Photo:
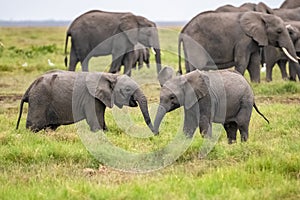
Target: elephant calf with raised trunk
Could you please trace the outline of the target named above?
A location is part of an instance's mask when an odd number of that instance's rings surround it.
[[[236,134],[238,129],[240,132],[242,141],[247,141],[250,118],[252,113],[252,108],[254,107],[258,113],[264,117],[268,121],[258,110],[254,102],[254,96],[250,86],[244,77],[237,72],[228,70],[210,71],[201,71],[197,70],[184,75],[178,76],[165,82],[159,81],[162,86],[160,94],[160,102],[154,123],[154,134],[158,134],[160,124],[166,113],[174,110],[182,106],[184,107],[184,124],[183,131],[188,137],[192,137],[197,127],[199,127],[202,134],[210,136],[212,135],[212,122],[218,123],[222,123],[226,131],[229,144],[236,141]]]
[[[134,107],[139,105],[145,121],[149,128],[153,130],[152,122],[149,115],[147,101],[146,97],[140,89],[136,82],[126,75],[118,75],[107,73],[102,73],[80,72],[79,73],[64,71],[51,71],[37,78],[30,86],[25,93],[21,101],[20,108],[20,112],[17,124],[18,129],[24,102],[28,102],[29,106],[26,124],[26,128],[28,128],[35,132],[48,128],[55,130],[58,126],[70,124],[86,119],[89,126],[92,131],[103,130],[107,130],[104,117],[106,107],[112,108],[115,103],[120,109],[124,105]]]

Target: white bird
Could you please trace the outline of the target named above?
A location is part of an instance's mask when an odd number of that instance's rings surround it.
[[[22,64],[22,67],[27,67],[28,65],[28,63],[26,62]]]
[[[48,59],[48,65],[52,67],[56,65],[50,61],[52,60]]]
[[[266,72],[266,63],[264,63],[262,69],[261,67],[261,72]]]

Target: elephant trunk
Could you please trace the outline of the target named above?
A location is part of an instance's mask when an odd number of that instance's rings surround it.
[[[161,57],[160,48],[154,48],[155,53],[155,57],[157,70],[157,73],[158,75],[161,69]]]
[[[133,95],[134,98],[138,103],[142,113],[145,121],[147,125],[150,129],[152,131],[153,131],[153,127],[149,113],[148,109],[148,105],[146,97],[142,92],[140,89],[137,89]]]
[[[293,43],[292,40],[291,41],[289,34],[288,36],[289,40],[287,41],[283,39],[280,39],[278,43],[279,47],[281,47],[281,48],[287,57],[292,61],[296,63],[298,63],[296,51]]]
[[[157,70],[157,75],[160,72],[161,68],[161,52],[160,48],[159,37],[157,29],[156,28],[153,34],[152,43],[151,47],[152,46],[154,51],[156,64]]]
[[[161,122],[164,117],[166,113],[166,109],[163,106],[159,105],[156,116],[154,123],[154,130],[153,132],[156,136],[159,132],[159,129]]]

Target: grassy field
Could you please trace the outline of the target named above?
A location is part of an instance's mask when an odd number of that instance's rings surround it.
[[[64,69],[64,53],[65,27],[45,28],[1,28],[0,29],[0,40],[5,46],[0,46],[0,199],[300,199],[300,87],[299,83],[284,81],[280,79],[279,69],[275,69],[273,82],[267,84],[262,77],[262,83],[252,85],[256,98],[256,103],[260,109],[270,121],[269,125],[254,111],[251,119],[249,141],[245,143],[238,142],[228,146],[224,130],[209,155],[199,159],[198,154],[204,143],[198,131],[189,147],[175,162],[170,165],[148,173],[136,173],[120,171],[105,165],[92,155],[82,141],[76,125],[62,126],[55,131],[42,131],[35,134],[25,129],[27,106],[25,107],[19,130],[15,130],[20,100],[22,95],[33,80],[42,73],[52,69]],[[106,119],[109,130],[105,135],[113,145],[132,152],[141,153],[154,151],[166,147],[180,129],[182,118],[182,110],[178,110],[168,114],[163,122],[159,136],[155,137],[138,138],[131,135],[119,123],[115,113],[122,113],[117,109],[107,109]],[[141,86],[148,98],[151,106],[152,119],[159,99],[159,87],[152,55],[152,65],[150,69],[144,67],[139,71],[133,71],[133,77]],[[160,35],[161,45],[163,50],[162,61],[164,65],[172,66],[177,70],[177,37],[179,28],[160,28]],[[91,71],[106,71],[109,63],[109,57],[91,59]],[[130,108],[123,111],[129,113],[133,120],[145,129],[139,109]],[[54,68],[48,65],[48,58],[55,64]]]

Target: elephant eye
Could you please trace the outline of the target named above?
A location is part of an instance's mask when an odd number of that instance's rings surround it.
[[[281,34],[283,30],[280,28],[278,30],[277,28],[277,33],[280,34]]]
[[[131,90],[131,88],[129,87],[127,87],[125,88],[126,92],[130,92]]]
[[[176,98],[175,95],[171,95],[170,98],[170,100],[174,100]]]

